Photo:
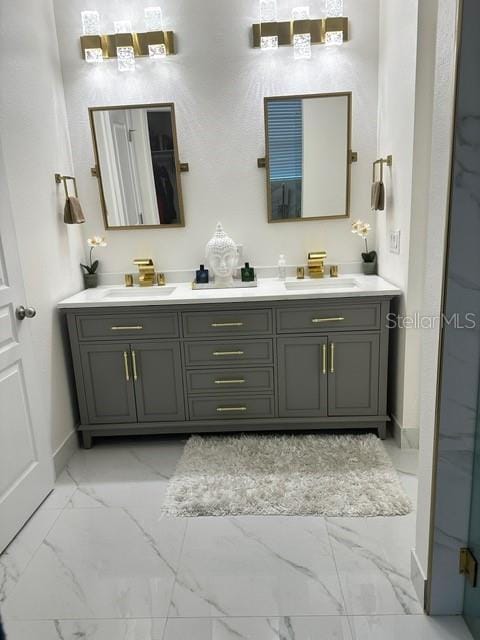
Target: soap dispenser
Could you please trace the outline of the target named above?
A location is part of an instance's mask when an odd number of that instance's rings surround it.
[[[250,266],[248,262],[246,262],[244,267],[241,270],[241,278],[242,282],[253,282],[255,279],[255,274],[254,269]]]
[[[209,282],[209,271],[205,269],[205,265],[201,264],[200,269],[196,271],[196,283],[199,284],[205,284]]]

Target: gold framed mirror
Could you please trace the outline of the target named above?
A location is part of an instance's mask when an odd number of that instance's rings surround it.
[[[159,104],[110,106],[89,108],[89,113],[96,165],[94,174],[98,179],[105,229],[111,230],[185,227],[181,181],[181,170],[188,170],[188,165],[182,165],[179,158],[174,103],[161,103]]]
[[[352,92],[266,97],[264,101],[266,160],[259,159],[259,166],[266,167],[268,222],[302,222],[350,217],[351,162],[357,157],[351,150]]]

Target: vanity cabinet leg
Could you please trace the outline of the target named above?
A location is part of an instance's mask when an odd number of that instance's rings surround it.
[[[84,449],[91,449],[92,447],[92,435],[87,431],[83,431],[82,434],[82,444]]]
[[[381,440],[385,440],[387,437],[387,427],[386,423],[382,423],[378,428],[378,435]]]

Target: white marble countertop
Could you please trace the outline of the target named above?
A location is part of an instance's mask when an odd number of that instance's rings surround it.
[[[85,290],[58,303],[58,308],[63,309],[157,306],[244,302],[286,300],[344,298],[355,297],[397,296],[402,294],[400,289],[378,276],[350,275],[346,274],[336,278],[326,278],[318,280],[287,278],[286,282],[275,279],[259,279],[257,288],[245,288],[193,290],[191,283],[173,283],[164,287],[141,288],[137,287],[111,286]]]

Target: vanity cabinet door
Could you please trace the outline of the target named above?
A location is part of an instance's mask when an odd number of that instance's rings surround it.
[[[322,417],[327,416],[327,386],[328,374],[327,365],[328,345],[326,337],[316,336],[303,337],[280,338],[277,342],[278,354],[278,382],[279,416],[284,417]]]
[[[87,410],[90,424],[125,423],[137,423],[137,415],[130,357],[130,345],[126,343],[98,343],[84,343],[80,347]]]
[[[378,415],[379,375],[379,361],[380,339],[378,334],[351,333],[353,334],[337,334],[329,336],[328,352],[328,416],[341,416]]]
[[[134,342],[130,344],[132,363],[132,372],[135,388],[138,419],[138,423],[155,422],[164,422],[185,420],[185,409],[180,347],[177,341],[159,341],[155,342]]]

